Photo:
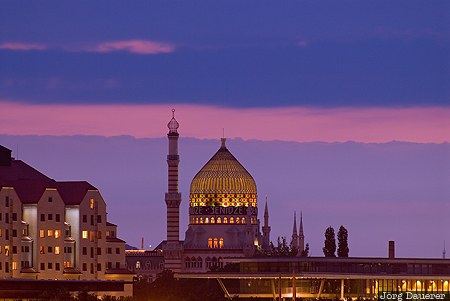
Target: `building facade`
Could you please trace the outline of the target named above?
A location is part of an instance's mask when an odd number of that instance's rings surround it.
[[[125,242],[117,237],[117,225],[107,222],[106,204],[98,189],[87,182],[58,182],[46,176],[22,161],[12,158],[10,150],[0,145],[0,278],[15,278],[73,280],[132,280],[132,274],[125,268]],[[132,293],[131,284],[123,294],[128,295]]]

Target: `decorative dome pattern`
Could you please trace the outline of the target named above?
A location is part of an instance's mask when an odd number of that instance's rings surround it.
[[[229,151],[226,147],[223,138],[221,147],[216,153],[196,175],[191,182],[190,191],[190,206],[221,206],[225,207],[232,206],[249,206],[256,207],[256,199],[257,191],[256,184],[253,178],[250,174],[241,164]]]

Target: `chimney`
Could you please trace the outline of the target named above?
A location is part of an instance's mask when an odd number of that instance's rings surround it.
[[[388,256],[389,259],[394,259],[395,257],[395,241],[389,241]]]

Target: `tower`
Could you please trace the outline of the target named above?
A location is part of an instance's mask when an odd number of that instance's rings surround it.
[[[168,171],[168,190],[165,195],[165,199],[167,211],[167,241],[164,248],[165,264],[165,268],[176,272],[181,271],[181,260],[182,246],[179,240],[179,208],[181,201],[181,194],[178,190],[178,167],[179,163],[178,146],[178,141],[179,135],[177,131],[179,125],[174,116],[174,108],[172,111],[172,118],[168,124],[169,131],[167,135],[168,137],[168,153],[167,157]]]
[[[296,213],[294,210],[294,216],[293,231],[292,236],[291,247],[297,249],[298,251],[299,244],[298,246],[299,241],[299,237],[297,233],[296,217]]]
[[[263,250],[268,251],[270,246],[270,232],[271,228],[269,225],[269,217],[268,206],[267,195],[266,198],[265,208],[264,215],[264,225],[262,228],[263,233],[263,237],[262,246]]]
[[[300,216],[299,237],[299,253],[297,254],[302,254],[302,251],[303,253],[305,247],[304,242],[303,221],[302,223],[302,210]]]

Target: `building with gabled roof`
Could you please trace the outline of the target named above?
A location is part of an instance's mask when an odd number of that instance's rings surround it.
[[[125,255],[125,242],[117,237],[117,225],[107,222],[106,204],[99,190],[86,181],[63,182],[55,181],[22,161],[13,158],[9,149],[0,145],[0,278],[15,278],[71,280],[120,280],[131,281],[133,276],[126,268]],[[132,295],[132,285],[127,284],[124,292],[113,293],[113,295]]]

